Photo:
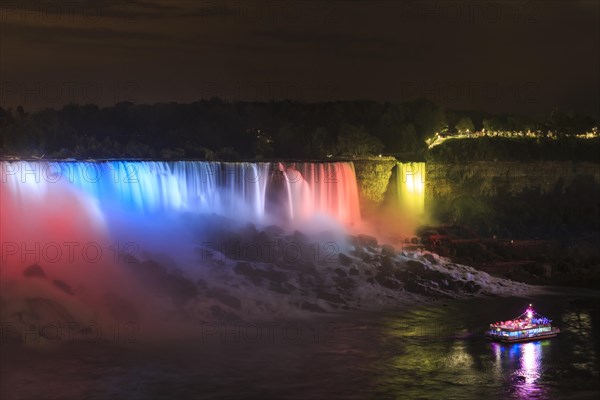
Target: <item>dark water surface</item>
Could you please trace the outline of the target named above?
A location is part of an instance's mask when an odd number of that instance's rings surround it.
[[[106,399],[121,398],[144,399],[201,399],[205,398],[318,399],[575,399],[600,398],[600,297],[597,292],[564,291],[527,298],[494,298],[453,301],[396,312],[348,314],[325,320],[309,320],[280,323],[232,323],[220,325],[204,325],[196,338],[149,343],[141,330],[131,343],[110,343],[64,344],[58,349],[43,351],[2,344],[0,394],[2,399]],[[519,344],[495,344],[482,337],[488,322],[515,317],[530,303],[541,313],[553,319],[563,332],[555,339]]]

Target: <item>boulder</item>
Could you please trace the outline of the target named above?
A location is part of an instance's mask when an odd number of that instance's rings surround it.
[[[324,313],[327,311],[315,303],[305,302],[299,307],[303,310],[307,310],[307,311]]]
[[[240,317],[236,314],[235,313],[226,311],[217,305],[210,306],[210,310],[212,314],[217,320],[224,321],[234,321],[236,322],[240,320]]]
[[[343,270],[341,268],[337,268],[333,271],[340,277],[346,277],[347,275],[347,273]]]
[[[375,281],[380,285],[387,288],[392,289],[400,289],[402,286],[402,284],[388,275],[382,273],[378,273],[375,277]]]
[[[385,244],[387,245],[383,245],[381,249],[381,254],[384,256],[390,257],[394,257],[396,256],[396,252],[393,246],[389,245]]]
[[[338,255],[339,263],[345,266],[348,266],[352,264],[352,259],[348,256],[343,253],[339,253]]]
[[[475,293],[481,290],[481,286],[477,284],[473,281],[467,281],[464,285],[464,286],[463,290],[468,293]]]
[[[375,247],[376,247],[378,243],[376,238],[372,236],[364,234],[358,234],[356,238],[357,243],[362,246]]]
[[[208,294],[208,297],[214,298],[225,305],[229,307],[237,310],[241,310],[242,304],[240,300],[236,297],[228,293],[224,290],[220,289],[211,289]]]
[[[234,268],[235,273],[246,277],[251,280],[251,282],[257,286],[260,286],[264,280],[271,282],[271,283],[280,284],[287,281],[287,277],[285,273],[278,271],[274,270],[273,268],[265,269],[256,268],[248,263],[244,262],[238,262]]]
[[[317,298],[322,299],[335,304],[345,303],[344,301],[339,294],[333,293],[329,293],[321,290],[317,292]]]
[[[37,264],[34,264],[29,266],[23,271],[23,275],[28,278],[38,277],[41,278],[46,278],[46,275],[42,267]]]
[[[438,260],[432,254],[428,253],[427,253],[423,255],[424,258],[432,264],[436,265],[437,263],[438,265]]]
[[[55,287],[66,293],[70,295],[74,295],[74,293],[70,285],[61,280],[53,280],[53,282],[52,282]]]

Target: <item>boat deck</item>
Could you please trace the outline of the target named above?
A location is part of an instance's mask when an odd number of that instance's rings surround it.
[[[507,343],[524,342],[529,341],[547,339],[557,336],[560,332],[560,328],[554,328],[550,331],[545,332],[530,334],[525,334],[517,336],[506,336],[504,335],[491,333],[489,332],[485,335],[487,339]]]
[[[486,338],[497,341],[509,343],[545,339],[555,337],[560,331],[560,329],[551,325],[551,320],[535,312],[530,304],[526,311],[518,317],[512,320],[497,322],[490,325],[489,329],[485,334]]]

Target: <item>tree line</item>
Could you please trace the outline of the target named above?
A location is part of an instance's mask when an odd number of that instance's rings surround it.
[[[579,133],[587,131],[598,123],[590,117],[556,111],[544,116],[495,115],[478,111],[448,110],[426,99],[403,102],[347,101],[308,103],[288,101],[254,102],[225,102],[217,98],[185,104],[176,103],[140,104],[122,102],[110,107],[70,104],[58,109],[46,109],[30,113],[20,106],[13,110],[0,108],[0,148],[4,156],[59,158],[128,158],[229,160],[252,159],[317,159],[362,157],[382,154],[417,160],[427,157],[426,139],[439,132],[451,133],[466,130],[549,130],[567,133]]]

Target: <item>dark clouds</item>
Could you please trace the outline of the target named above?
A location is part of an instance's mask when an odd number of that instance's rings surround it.
[[[491,111],[546,112],[555,107],[576,110],[598,115],[599,101],[600,8],[597,1],[502,1],[492,2],[458,1],[305,2],[279,1],[181,1],[173,0],[99,1],[5,1],[0,4],[0,76],[2,83],[0,105],[12,107],[21,104],[32,109],[49,106],[58,107],[70,102],[82,102],[86,99],[65,94],[48,98],[42,92],[26,95],[33,88],[75,81],[116,87],[134,82],[138,90],[130,100],[138,102],[191,101],[211,94],[232,100],[267,100],[288,97],[308,101],[343,99],[407,100],[413,97],[426,96],[449,107],[480,108]],[[93,98],[101,104],[112,104],[114,96]]]
[[[48,41],[55,42],[63,40],[72,41],[87,39],[99,42],[114,41],[113,44],[118,45],[120,40],[129,41],[153,41],[170,39],[167,35],[150,32],[122,31],[115,30],[108,28],[90,28],[82,27],[78,28],[58,26],[28,26],[19,24],[3,23],[2,32],[5,35],[25,40],[38,41]]]

